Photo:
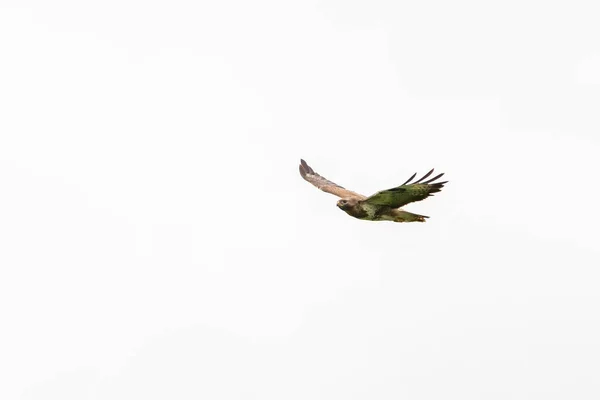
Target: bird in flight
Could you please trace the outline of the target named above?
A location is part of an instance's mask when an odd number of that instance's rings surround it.
[[[427,216],[411,213],[400,208],[409,203],[423,200],[441,190],[447,181],[434,182],[445,174],[442,173],[424,182],[433,172],[433,169],[418,180],[412,183],[410,182],[415,178],[416,173],[400,186],[378,192],[368,197],[346,189],[326,179],[314,171],[305,161],[301,159],[299,169],[302,178],[323,191],[337,196],[341,198],[337,203],[338,207],[349,215],[358,219],[374,221],[413,222],[425,222]]]

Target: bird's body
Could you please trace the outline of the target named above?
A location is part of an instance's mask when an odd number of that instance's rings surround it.
[[[418,221],[424,222],[426,216],[411,213],[399,208],[392,208],[388,206],[371,206],[361,201],[357,201],[356,204],[348,205],[348,203],[344,204],[338,204],[338,207],[354,218],[373,221],[411,222]]]
[[[394,188],[378,192],[368,197],[348,190],[330,181],[316,173],[305,161],[301,160],[299,170],[303,178],[321,190],[342,197],[337,203],[338,207],[349,215],[358,219],[374,221],[413,222],[425,222],[427,216],[411,213],[402,209],[403,205],[416,201],[422,200],[441,190],[446,182],[434,182],[443,175],[442,173],[427,181],[423,181],[433,173],[433,169],[416,182],[410,183],[416,174],[403,184]]]

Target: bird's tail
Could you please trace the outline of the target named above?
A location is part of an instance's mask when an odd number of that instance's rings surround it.
[[[395,218],[394,221],[397,222],[425,222],[427,217],[428,218],[430,217],[426,216],[412,213],[402,210],[396,209],[394,213]]]

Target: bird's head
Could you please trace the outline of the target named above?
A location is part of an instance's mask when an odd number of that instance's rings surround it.
[[[353,207],[357,204],[357,200],[355,199],[349,198],[351,199],[341,199],[337,202],[337,206],[341,209],[344,210],[348,210],[348,209]]]

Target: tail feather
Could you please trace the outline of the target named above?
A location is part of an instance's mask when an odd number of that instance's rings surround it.
[[[426,216],[417,214],[402,210],[395,210],[395,222],[425,222],[428,217],[430,216]]]

